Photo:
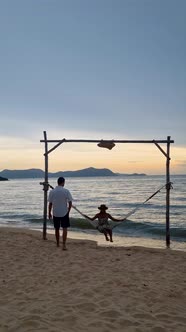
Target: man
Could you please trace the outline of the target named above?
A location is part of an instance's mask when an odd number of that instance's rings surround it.
[[[64,188],[65,180],[63,177],[59,177],[57,182],[58,186],[54,189],[50,191],[48,200],[49,202],[49,219],[51,219],[52,215],[51,211],[53,210],[53,219],[55,231],[55,233],[57,245],[59,248],[60,232],[60,227],[64,228],[63,229],[62,237],[63,245],[63,250],[68,250],[66,249],[67,231],[68,227],[70,227],[69,214],[70,211],[72,206],[72,197],[70,192],[68,189]]]

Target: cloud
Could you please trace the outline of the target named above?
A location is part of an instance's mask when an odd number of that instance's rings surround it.
[[[186,160],[177,160],[176,162],[176,166],[179,167],[186,167]]]
[[[130,163],[135,163],[133,164],[143,163],[145,161],[139,161],[141,160],[135,161],[131,161],[133,160],[127,162]]]

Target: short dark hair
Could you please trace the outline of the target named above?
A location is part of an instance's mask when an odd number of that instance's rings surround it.
[[[58,183],[58,185],[63,184],[65,181],[64,177],[59,177],[57,181]]]

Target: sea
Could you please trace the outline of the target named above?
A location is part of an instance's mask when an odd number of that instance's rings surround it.
[[[72,208],[70,215],[71,227],[68,233],[68,237],[94,241],[103,246],[142,246],[156,248],[166,248],[166,189],[162,187],[166,184],[166,180],[165,176],[151,175],[145,176],[126,176],[92,177],[79,177],[66,178],[65,187],[69,189],[73,197],[73,205],[78,208],[81,212],[91,217],[97,213],[99,204],[106,204],[111,215],[117,218],[123,218],[129,213],[138,208],[135,213],[131,214],[125,221],[115,224],[113,231],[114,243],[109,243],[105,241],[103,234],[99,233],[95,227],[76,210]],[[40,183],[44,179],[15,179],[0,182],[0,227],[10,227],[23,228],[35,230],[42,232],[43,226],[44,194],[43,187]],[[171,242],[170,249],[186,251],[186,175],[176,175],[171,177],[172,188],[170,192],[170,230]],[[47,220],[47,233],[54,233],[52,221]],[[51,186],[55,187],[57,183],[57,179],[50,177],[49,182]],[[148,198],[161,188],[163,188],[146,203],[144,203]]]

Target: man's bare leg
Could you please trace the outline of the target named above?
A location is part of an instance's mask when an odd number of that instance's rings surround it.
[[[63,233],[62,237],[63,245],[63,250],[67,250],[66,247],[67,232],[67,228],[63,228]]]
[[[58,248],[59,246],[59,242],[60,234],[59,229],[55,229],[55,233],[57,245]]]

